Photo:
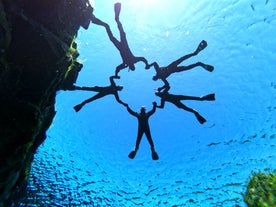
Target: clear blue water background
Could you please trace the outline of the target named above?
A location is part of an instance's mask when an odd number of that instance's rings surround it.
[[[157,162],[151,159],[150,148],[144,136],[135,159],[131,161],[127,156],[134,146],[137,132],[137,119],[129,115],[125,108],[117,103],[113,96],[107,96],[88,104],[78,113],[73,110],[73,106],[94,95],[94,92],[72,91],[58,92],[56,106],[57,113],[53,123],[47,134],[47,138],[36,154],[31,173],[28,199],[24,202],[30,205],[59,206],[214,206],[232,206],[236,204],[245,207],[242,196],[245,191],[249,176],[258,171],[273,171],[275,167],[275,139],[276,125],[275,121],[276,73],[275,67],[276,53],[276,1],[260,0],[251,1],[241,0],[213,1],[201,0],[149,0],[145,1],[123,0],[120,19],[126,32],[130,47],[135,55],[146,57],[150,62],[157,61],[160,66],[164,66],[184,55],[194,51],[201,40],[208,41],[208,47],[198,55],[183,63],[185,65],[200,61],[214,66],[215,70],[211,73],[199,68],[171,75],[168,80],[172,83],[170,93],[199,96],[215,92],[217,101],[211,102],[184,101],[184,104],[195,109],[208,120],[202,126],[192,114],[177,108],[168,102],[163,110],[159,109],[150,119],[151,133],[160,158]],[[82,86],[109,86],[109,76],[113,75],[116,67],[122,62],[118,51],[109,40],[104,28],[91,24],[88,30],[80,29],[77,40],[80,55],[79,59],[84,65],[76,84]],[[160,102],[153,89],[163,84],[159,81],[155,82],[150,79],[154,73],[153,68],[146,71],[143,64],[138,63],[135,72],[124,70],[120,72],[121,79],[115,82],[125,87],[118,95],[136,111],[144,104],[150,111],[153,101]],[[95,15],[109,24],[113,32],[119,38],[114,16],[113,1],[107,0],[95,0]]]

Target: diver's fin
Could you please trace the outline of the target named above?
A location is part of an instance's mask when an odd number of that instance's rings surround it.
[[[133,150],[135,151],[131,151],[128,156],[130,159],[134,159],[136,155],[136,152],[138,151]]]
[[[199,114],[200,113],[196,112],[195,115],[198,121],[202,124],[206,122],[206,119]]]
[[[203,101],[204,100],[212,101],[215,100],[215,94],[213,93],[211,94],[209,94],[202,97]]]
[[[207,42],[204,40],[202,40],[198,46],[195,52],[197,54],[198,53],[207,47]]]
[[[158,160],[159,158],[159,157],[156,151],[152,151],[152,159],[154,160]]]
[[[206,70],[210,72],[212,72],[214,69],[214,67],[210,65],[204,64],[202,67]]]
[[[74,109],[76,112],[80,111],[80,110],[82,107],[82,105],[80,104],[75,106],[74,105]]]
[[[121,4],[122,3],[118,2],[114,4],[115,19],[115,20],[119,20],[119,17],[121,9]]]

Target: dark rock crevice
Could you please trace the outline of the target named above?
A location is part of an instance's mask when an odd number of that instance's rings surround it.
[[[0,206],[6,206],[21,193],[24,192],[24,188],[28,175],[31,162],[34,154],[39,146],[46,138],[45,134],[51,123],[55,115],[55,110],[54,108],[56,91],[63,89],[69,89],[73,85],[82,66],[76,59],[78,55],[74,39],[80,26],[87,29],[89,25],[93,10],[86,0],[49,0],[45,1],[31,0],[0,0],[0,91],[1,89],[0,125]]]

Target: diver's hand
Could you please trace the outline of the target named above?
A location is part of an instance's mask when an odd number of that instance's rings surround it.
[[[155,101],[151,103],[155,106],[157,106],[157,102]]]

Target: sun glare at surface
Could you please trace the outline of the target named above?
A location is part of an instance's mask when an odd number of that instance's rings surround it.
[[[138,0],[140,1],[134,0],[129,0],[131,1],[125,1],[130,3],[128,4],[130,4],[134,7],[149,6],[156,6],[158,5],[158,1],[160,0]]]
[[[154,0],[114,0],[114,3],[119,2],[123,4],[126,8],[129,8],[134,9],[139,11],[143,11],[143,12],[149,8],[153,8],[152,7],[159,9],[157,8],[162,8],[165,3],[166,6],[167,2],[166,1]]]
[[[94,8],[95,8],[95,1],[93,0],[89,0],[89,4]]]

